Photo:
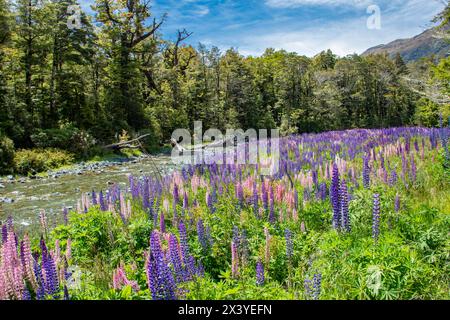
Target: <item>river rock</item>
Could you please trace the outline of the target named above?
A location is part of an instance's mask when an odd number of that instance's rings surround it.
[[[14,199],[10,198],[0,198],[0,204],[1,202],[5,203],[10,204],[14,202]]]
[[[0,184],[0,189],[2,189],[6,187],[2,184]]]

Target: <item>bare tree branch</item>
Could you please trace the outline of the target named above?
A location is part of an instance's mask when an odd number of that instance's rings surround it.
[[[161,26],[165,21],[167,17],[167,14],[164,14],[164,15],[159,23],[154,23],[154,24],[151,30],[145,33],[134,40],[131,45],[133,47],[135,46],[146,39],[154,34]]]

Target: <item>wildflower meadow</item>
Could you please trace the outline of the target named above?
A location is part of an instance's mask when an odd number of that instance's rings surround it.
[[[39,234],[17,231],[12,217],[1,225],[0,284],[0,299],[37,300],[53,299],[88,300],[104,299],[143,300],[205,299],[219,300],[226,299],[317,300],[342,299],[449,299],[449,290],[450,162],[448,146],[449,128],[404,127],[378,130],[360,129],[288,136],[280,139],[280,169],[272,176],[261,175],[259,165],[209,164],[187,165],[166,176],[130,176],[127,189],[114,184],[107,190],[95,190],[82,196],[75,210],[62,209],[60,224],[53,228],[45,211],[40,214],[41,230]]]

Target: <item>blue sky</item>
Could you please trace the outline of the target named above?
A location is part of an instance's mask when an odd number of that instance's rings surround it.
[[[176,35],[176,30],[185,28],[194,33],[187,42],[196,46],[200,42],[210,46],[214,45],[224,50],[233,46],[245,55],[260,55],[269,47],[291,51],[310,56],[329,48],[339,55],[361,53],[370,47],[397,39],[414,36],[431,26],[430,20],[445,7],[445,0],[154,0],[152,10],[157,18],[164,13],[168,13],[168,19],[162,30],[164,37],[170,39]],[[381,29],[367,29],[366,22],[371,14],[366,12],[368,5],[378,5],[381,13]],[[83,8],[89,12],[89,5],[94,0],[80,0]]]

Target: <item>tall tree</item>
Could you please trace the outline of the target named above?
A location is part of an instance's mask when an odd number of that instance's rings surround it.
[[[136,56],[138,50],[146,40],[149,40],[154,35],[164,22],[164,17],[158,22],[154,18],[153,23],[149,24],[147,22],[151,16],[150,7],[151,0],[129,0],[123,1],[101,0],[97,0],[95,7],[97,14],[97,20],[102,23],[102,32],[110,43],[103,43],[104,48],[108,51],[108,54],[112,60],[108,69],[109,79],[109,86],[107,94],[111,112],[113,116],[114,125],[121,129],[129,125],[134,129],[142,128],[146,123],[143,111],[143,103],[139,83],[141,79],[141,74]]]

